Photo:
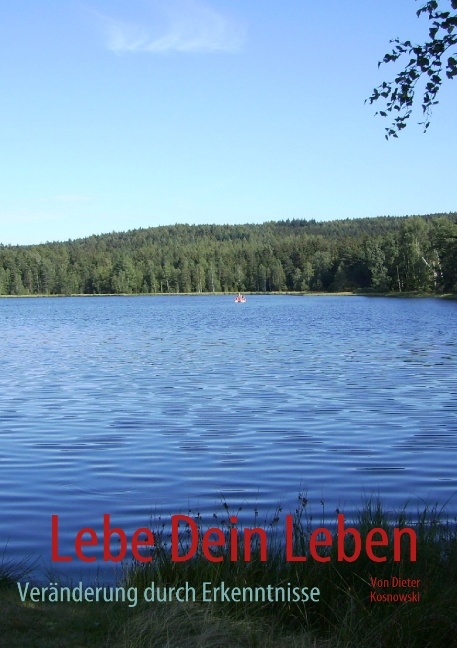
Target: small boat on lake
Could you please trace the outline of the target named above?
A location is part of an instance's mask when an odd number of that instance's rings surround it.
[[[244,303],[247,301],[245,296],[240,293],[235,297],[235,303]]]

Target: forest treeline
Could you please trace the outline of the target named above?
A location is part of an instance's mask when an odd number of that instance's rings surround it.
[[[457,292],[457,213],[423,216],[352,219],[324,222],[293,220],[242,225],[173,225],[92,236],[82,239],[28,246],[0,245],[0,295],[50,294],[109,294],[268,291],[399,291]]]

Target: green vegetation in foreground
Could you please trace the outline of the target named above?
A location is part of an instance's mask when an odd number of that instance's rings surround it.
[[[71,241],[29,246],[0,246],[0,295],[167,294],[252,292],[263,293],[295,291],[308,293],[356,291],[397,292],[419,291],[429,293],[457,292],[457,213],[409,217],[387,217],[339,220],[324,222],[293,220],[241,225],[174,225],[107,234]]]
[[[358,648],[433,648],[456,645],[457,611],[457,534],[455,521],[451,523],[437,507],[427,508],[413,516],[405,509],[394,516],[386,513],[378,500],[372,499],[364,503],[354,525],[363,538],[372,527],[382,527],[391,538],[394,527],[413,526],[417,535],[417,562],[410,562],[404,556],[401,562],[394,562],[387,547],[376,549],[376,554],[388,556],[386,562],[375,563],[362,554],[355,563],[331,561],[324,564],[310,559],[305,563],[286,563],[281,545],[280,508],[269,521],[261,523],[256,510],[252,526],[260,526],[268,530],[274,546],[265,564],[254,553],[251,562],[230,562],[224,549],[216,549],[225,560],[216,564],[200,557],[181,563],[171,562],[167,532],[160,518],[154,531],[156,546],[153,563],[128,565],[121,583],[127,587],[135,587],[140,593],[154,581],[156,586],[180,586],[187,581],[198,589],[204,581],[236,587],[284,586],[288,583],[299,586],[320,587],[320,603],[198,602],[139,603],[135,608],[125,603],[21,603],[15,581],[27,581],[26,573],[13,572],[11,565],[0,566],[0,603],[2,607],[2,623],[0,627],[0,645],[10,648],[60,648],[102,646],[117,648],[273,648]],[[394,578],[421,580],[418,588],[374,588],[379,593],[420,592],[420,602],[370,602],[371,578],[388,579]],[[294,516],[294,534],[297,552],[303,555],[312,530],[329,523],[314,522],[306,496],[301,495]],[[189,513],[197,522],[200,533],[212,525],[229,531],[231,513],[225,504],[223,512],[215,515],[208,526],[199,515]],[[180,538],[183,549],[187,546],[188,538],[184,532]]]

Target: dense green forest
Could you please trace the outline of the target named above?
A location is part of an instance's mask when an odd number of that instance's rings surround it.
[[[387,217],[339,220],[324,222],[293,220],[241,225],[174,225],[93,236],[83,239],[29,246],[0,246],[0,295],[50,294],[109,294],[259,291],[345,291],[349,290],[457,292],[457,213],[409,217]]]

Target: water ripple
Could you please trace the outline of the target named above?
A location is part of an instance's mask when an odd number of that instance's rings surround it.
[[[167,515],[196,506],[210,516],[224,497],[231,507],[274,509],[281,500],[284,510],[294,508],[299,489],[307,490],[309,501],[325,501],[326,509],[333,510],[344,503],[345,511],[355,510],[363,493],[380,493],[387,507],[396,508],[415,496],[421,501],[450,501],[451,510],[456,511],[455,452],[457,448],[457,303],[451,301],[344,298],[250,297],[244,309],[234,308],[231,297],[197,297],[187,298],[129,298],[0,300],[0,356],[3,362],[0,377],[0,479],[3,507],[0,522],[0,538],[9,538],[8,549],[12,558],[31,553],[48,556],[50,515],[62,515],[62,552],[67,550],[81,525],[99,525],[103,514],[109,512],[118,525],[130,530],[146,524],[152,509]],[[35,533],[24,538],[24,518]],[[68,565],[68,574],[75,576],[81,565]]]

